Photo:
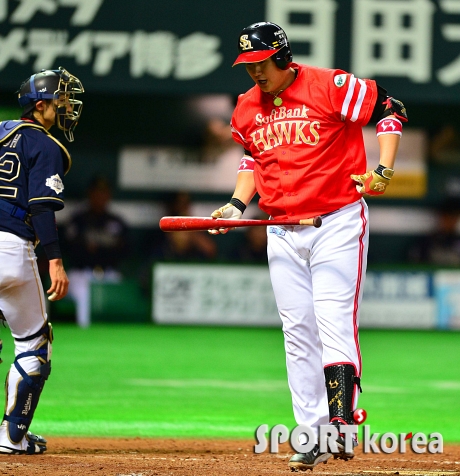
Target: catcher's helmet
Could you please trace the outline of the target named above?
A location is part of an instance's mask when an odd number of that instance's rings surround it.
[[[55,104],[56,116],[56,125],[63,131],[66,138],[71,142],[74,140],[73,131],[77,125],[81,114],[83,105],[82,101],[75,100],[75,94],[84,92],[83,86],[80,80],[61,67],[57,70],[44,70],[31,76],[22,83],[18,92],[18,100],[19,104],[23,109],[22,115],[24,116],[32,111],[38,101],[55,99],[59,101]]]
[[[239,37],[238,46],[239,55],[233,65],[234,66],[238,64],[245,63],[261,62],[272,56],[277,66],[281,69],[287,69],[292,61],[292,54],[289,41],[283,29],[279,26],[270,22],[259,22],[251,25],[243,29]]]

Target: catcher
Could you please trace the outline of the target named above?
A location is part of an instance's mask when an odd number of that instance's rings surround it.
[[[64,207],[64,187],[62,179],[71,167],[71,158],[65,147],[47,131],[54,125],[63,130],[67,141],[73,141],[73,133],[81,114],[82,102],[75,99],[75,95],[84,91],[80,80],[61,67],[57,70],[43,70],[24,81],[20,87],[18,97],[19,105],[23,108],[21,119],[0,122],[0,314],[10,328],[15,344],[15,359],[7,376],[5,388],[6,394],[5,412],[0,427],[0,454],[40,454],[47,450],[46,440],[40,436],[32,434],[29,429],[45,383],[51,371],[52,330],[45,308],[45,296],[38,272],[34,247],[40,241],[49,261],[49,271],[51,286],[47,291],[50,300],[62,299],[66,294],[69,282],[63,265],[55,221],[55,212]]]

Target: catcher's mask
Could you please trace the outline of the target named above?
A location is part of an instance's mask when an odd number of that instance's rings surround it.
[[[74,139],[73,131],[77,125],[81,114],[83,105],[82,101],[75,99],[75,95],[84,92],[83,86],[80,80],[61,67],[57,70],[41,70],[41,72],[33,75],[22,83],[18,93],[18,100],[19,104],[23,109],[23,115],[30,113],[34,108],[37,101],[44,100],[53,100],[56,113],[56,124],[59,129],[63,130],[66,138],[71,143]]]
[[[232,66],[243,63],[252,63],[261,62],[272,56],[279,69],[287,69],[292,61],[292,54],[289,41],[283,29],[276,24],[269,22],[258,22],[244,28],[240,34],[238,42],[238,49],[239,55]]]

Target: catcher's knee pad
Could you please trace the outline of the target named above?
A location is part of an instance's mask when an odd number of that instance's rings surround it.
[[[360,378],[355,375],[355,367],[351,364],[330,365],[324,369],[325,375],[329,409],[330,422],[337,422],[341,424],[356,424],[353,417],[354,405],[355,386],[357,386],[361,392],[360,382]]]
[[[39,342],[35,349],[22,352],[17,355],[13,364],[19,375],[16,382],[9,382],[11,372],[8,373],[6,382],[7,396],[6,410],[3,418],[7,423],[8,435],[10,440],[14,443],[19,443],[26,435],[30,425],[44,385],[51,371],[51,345],[53,338],[51,324],[47,322],[40,331],[28,337],[15,339],[19,343],[33,340],[39,338]],[[36,357],[38,364],[33,366],[37,369],[26,372],[20,362],[27,357]],[[14,388],[15,395],[10,395],[11,387]]]

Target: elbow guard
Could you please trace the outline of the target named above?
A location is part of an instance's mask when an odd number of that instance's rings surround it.
[[[406,109],[403,103],[400,101],[389,96],[384,103],[387,107],[384,112],[381,118],[382,119],[390,115],[393,115],[402,122],[408,122],[408,118]]]
[[[377,84],[377,99],[372,116],[371,117],[370,122],[377,123],[390,115],[393,115],[402,122],[408,122],[408,118],[406,108],[402,102],[387,95],[387,91],[383,88]]]

